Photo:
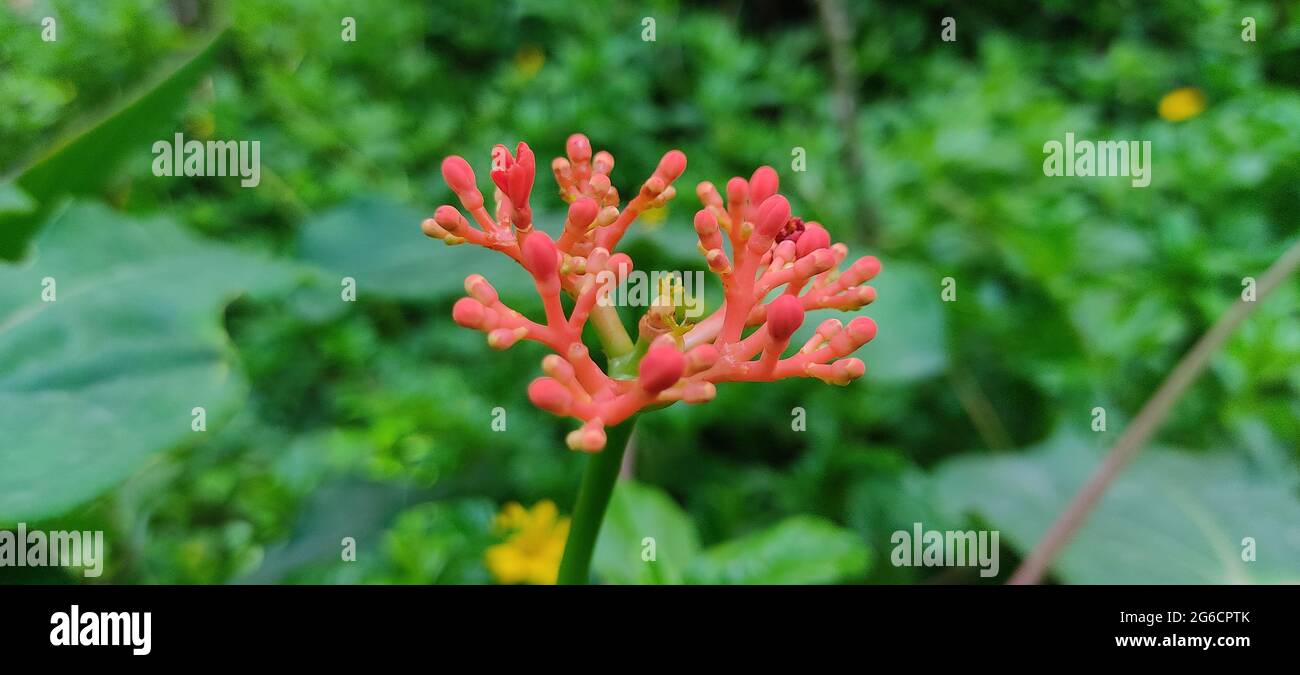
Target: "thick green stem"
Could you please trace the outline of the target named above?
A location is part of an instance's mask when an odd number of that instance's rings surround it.
[[[633,345],[631,339],[623,325],[616,310],[612,305],[597,305],[593,308],[588,321],[595,329],[605,355],[611,360],[622,356],[632,351]]]
[[[635,415],[619,425],[607,429],[607,442],[604,449],[590,456],[583,476],[558,574],[557,583],[564,585],[589,583],[589,572],[591,560],[599,533],[621,465],[624,454],[636,422]]]

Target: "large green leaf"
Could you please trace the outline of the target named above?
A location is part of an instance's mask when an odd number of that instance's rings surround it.
[[[74,204],[55,217],[36,240],[33,255],[20,267],[0,267],[0,523],[57,514],[103,492],[130,475],[153,454],[183,442],[198,442],[241,404],[246,386],[236,369],[221,321],[221,309],[240,292],[281,288],[294,277],[289,267],[253,254],[196,239],[168,220],[134,221],[96,204]],[[191,431],[191,410],[205,407],[208,432]],[[43,294],[53,284],[54,302]]]
[[[691,583],[721,584],[813,584],[832,583],[863,577],[869,565],[869,548],[857,535],[822,518],[804,515],[787,518],[770,528],[713,547],[696,558],[686,574]]]
[[[298,257],[335,275],[338,280],[348,276],[356,281],[358,300],[369,294],[396,299],[433,301],[464,294],[463,283],[468,274],[483,274],[504,295],[532,294],[532,281],[518,264],[503,254],[468,244],[450,247],[423,235],[420,224],[429,214],[381,197],[364,197],[344,204],[308,221],[302,229],[298,242]]]
[[[1296,475],[1254,470],[1239,457],[1226,454],[1200,455],[1152,448],[1143,451],[1109,488],[1099,504],[1054,563],[1053,571],[1063,582],[1153,584],[1300,583],[1300,502],[1296,496]],[[1100,462],[1100,455],[1092,442],[1065,437],[1025,454],[957,458],[940,467],[934,477],[934,494],[953,515],[974,514],[1001,532],[1001,539],[1023,554],[1030,550]],[[1243,538],[1254,538],[1257,558],[1252,562],[1242,561]]]
[[[154,81],[147,84],[126,102],[103,117],[69,135],[0,185],[0,194],[12,195],[14,184],[38,206],[17,211],[0,209],[0,259],[14,260],[23,256],[28,241],[63,195],[90,195],[100,190],[113,176],[113,171],[126,157],[134,155],[147,160],[152,158],[150,150],[153,141],[170,136],[168,125],[183,105],[189,91],[211,64],[224,33],[220,31],[192,55]]]
[[[683,582],[686,566],[694,559],[699,547],[697,533],[687,514],[678,507],[667,494],[656,488],[631,481],[620,481],[615,488],[597,544],[593,565],[596,572],[606,581],[621,584],[674,584]]]

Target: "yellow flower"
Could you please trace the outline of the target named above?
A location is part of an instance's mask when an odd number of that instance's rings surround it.
[[[532,79],[540,70],[545,62],[545,55],[536,45],[525,45],[518,50],[514,57],[514,65],[521,78],[526,81]]]
[[[505,505],[495,519],[494,528],[509,535],[504,542],[487,548],[484,560],[489,570],[500,583],[510,583],[555,584],[570,522],[568,518],[560,518],[555,504],[549,500],[541,500],[529,510],[514,501]]]
[[[1204,95],[1199,89],[1191,87],[1185,87],[1171,91],[1162,98],[1158,106],[1158,113],[1165,120],[1179,122],[1190,119],[1200,114],[1205,109],[1206,103]]]
[[[667,209],[663,207],[649,209],[645,211],[641,212],[639,219],[643,225],[651,226],[651,228],[659,226],[665,220],[667,213]]]

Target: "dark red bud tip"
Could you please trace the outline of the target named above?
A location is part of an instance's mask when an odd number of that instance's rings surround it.
[[[462,157],[454,155],[444,159],[441,168],[444,179],[450,188],[458,195],[476,190],[476,181],[474,172],[466,160]]]
[[[761,166],[754,173],[749,182],[752,201],[760,203],[775,194],[779,187],[779,179],[775,170],[769,166]]]
[[[659,164],[656,173],[660,175],[668,182],[673,181],[683,173],[687,164],[687,159],[685,154],[679,150],[674,149],[664,155]]]
[[[585,229],[594,221],[598,214],[599,210],[599,206],[595,200],[591,198],[581,198],[571,204],[568,213],[568,220],[574,225]]]
[[[767,306],[767,332],[774,341],[785,342],[799,329],[803,322],[805,313],[800,300],[796,295],[783,294]]]
[[[791,212],[790,204],[784,196],[778,194],[769,197],[760,204],[757,214],[756,231],[766,237],[774,237],[789,220]]]
[[[805,229],[796,242],[796,257],[801,258],[819,249],[827,248],[831,245],[829,233],[820,225],[816,223],[810,222],[805,224]]]
[[[532,381],[527,390],[530,401],[539,408],[560,415],[566,414],[572,402],[572,395],[564,386],[554,379],[547,377],[541,377]]]
[[[572,161],[579,162],[583,162],[588,160],[593,156],[589,139],[583,134],[579,133],[575,133],[568,138],[566,144],[566,150],[569,157]]]
[[[458,300],[453,307],[453,318],[456,323],[463,327],[476,329],[482,325],[485,315],[485,308],[482,303],[472,298],[465,297]]]
[[[523,259],[526,267],[533,277],[539,281],[547,281],[555,277],[558,267],[557,249],[553,241],[545,232],[538,230],[528,236],[523,247]]]
[[[639,368],[639,383],[642,388],[649,393],[656,394],[670,387],[680,379],[685,371],[686,361],[685,356],[674,348],[665,346],[651,348],[642,359]]]

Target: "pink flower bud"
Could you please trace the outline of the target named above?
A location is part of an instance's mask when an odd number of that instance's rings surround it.
[[[483,325],[486,312],[484,305],[475,299],[466,297],[458,300],[453,307],[452,315],[455,322],[462,327],[477,329]]]
[[[499,297],[494,287],[482,275],[474,274],[466,277],[464,284],[464,288],[469,295],[487,306],[496,303]]]
[[[475,175],[467,161],[462,157],[454,155],[444,159],[441,166],[442,174],[445,181],[455,194],[460,195],[473,192],[477,190]]]
[[[749,182],[751,200],[760,204],[778,191],[779,179],[775,170],[769,166],[760,166],[753,174]]]
[[[512,346],[527,335],[527,328],[519,327],[514,329],[506,328],[500,328],[491,330],[487,336],[487,342],[490,347],[497,350],[505,350]]]
[[[717,222],[715,217],[708,209],[697,211],[694,220],[694,226],[700,241],[706,250],[719,249],[723,245]]]
[[[572,366],[560,356],[556,354],[550,354],[543,358],[542,364],[543,370],[546,374],[558,380],[571,380],[574,376],[574,370]]]
[[[761,203],[758,209],[755,224],[757,233],[766,238],[773,238],[790,219],[791,211],[789,201],[783,196],[778,194],[770,197]]]
[[[819,223],[809,222],[805,224],[805,229],[796,242],[796,257],[801,258],[817,250],[829,247],[831,243],[829,233]]]
[[[794,266],[797,276],[801,278],[807,278],[834,268],[836,262],[834,254],[828,249],[815,249],[815,251],[798,259]]]
[[[744,203],[748,200],[750,191],[748,183],[742,178],[738,177],[734,177],[728,181],[726,186],[727,202],[729,207],[733,207]]]
[[[589,182],[590,193],[599,197],[604,197],[611,187],[611,182],[608,176],[604,174],[594,174]]]
[[[855,318],[845,327],[848,333],[858,345],[864,344],[874,338],[877,332],[877,327],[875,323],[870,317],[860,316]]]
[[[571,161],[576,162],[587,162],[592,156],[592,151],[589,139],[583,134],[579,133],[575,133],[568,138],[566,142],[566,151]]]
[[[575,201],[571,204],[568,213],[568,223],[575,228],[580,228],[580,231],[585,231],[595,219],[599,211],[599,206],[595,200],[590,198],[583,198]]]
[[[455,233],[460,229],[463,219],[460,213],[455,207],[448,205],[443,205],[438,207],[435,212],[434,217],[435,222],[449,232]]]
[[[436,222],[435,219],[430,218],[422,221],[421,226],[422,232],[427,236],[437,239],[445,239],[451,235]]]
[[[490,175],[494,183],[507,197],[515,209],[527,211],[528,201],[535,177],[535,157],[526,143],[520,141],[516,150],[517,157],[512,157],[508,149],[502,145],[495,146],[493,150],[493,169]]]
[[[633,263],[631,258],[626,253],[620,252],[610,256],[605,266],[605,269],[612,270],[619,280],[625,279],[633,270]]]
[[[716,207],[721,208],[723,205],[722,199],[713,183],[705,181],[698,184],[696,192],[701,203],[707,207]]]
[[[779,342],[786,342],[799,329],[804,319],[804,311],[800,299],[796,296],[788,294],[783,294],[767,305],[767,331],[772,340]]]
[[[558,269],[558,253],[555,245],[549,235],[542,231],[538,230],[529,235],[525,241],[523,248],[523,258],[526,268],[537,281],[548,281],[556,277]]]
[[[685,356],[674,348],[661,346],[651,348],[642,359],[639,368],[639,383],[642,389],[652,394],[656,394],[670,387],[680,379],[685,371],[686,361]]]
[[[557,381],[549,377],[539,377],[531,382],[527,391],[530,401],[539,408],[558,415],[566,415],[572,403],[572,395],[567,388]]]
[[[679,150],[674,149],[665,154],[662,158],[657,168],[655,173],[663,177],[667,183],[674,180],[682,174],[686,168],[687,160],[686,155]]]
[[[687,372],[692,374],[706,370],[714,365],[719,357],[719,353],[717,348],[710,344],[703,344],[689,350],[686,354],[687,368]]]
[[[569,433],[566,437],[566,442],[570,449],[587,452],[597,452],[603,449],[607,441],[607,435],[602,426],[594,421],[585,424],[580,428]]]
[[[839,280],[845,287],[855,286],[873,278],[879,273],[881,266],[879,260],[873,256],[865,256],[855,261],[849,268],[844,271]]]

